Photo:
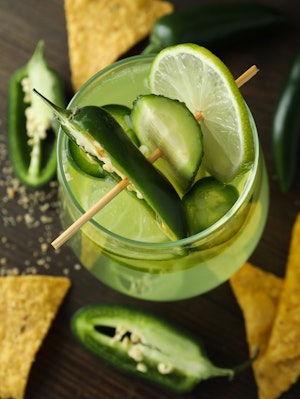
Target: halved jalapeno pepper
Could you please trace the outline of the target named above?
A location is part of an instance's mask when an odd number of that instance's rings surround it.
[[[180,327],[143,310],[127,306],[114,304],[103,304],[85,306],[75,313],[71,321],[71,328],[75,336],[84,347],[92,353],[113,366],[125,372],[140,376],[149,381],[160,385],[179,393],[191,391],[200,381],[219,376],[232,378],[236,373],[251,364],[252,358],[236,368],[220,368],[214,365],[207,357],[203,346],[199,339]]]
[[[22,68],[14,72],[9,83],[8,116],[8,135],[9,153],[13,168],[20,181],[27,186],[34,188],[44,185],[56,174],[56,133],[57,127],[53,122],[53,111],[45,106],[45,104],[31,91],[35,87],[43,92],[48,97],[62,107],[65,102],[61,80],[57,72],[50,68],[45,59],[43,54],[44,50],[44,42],[40,40],[33,55],[27,64]]]
[[[181,200],[171,184],[144,156],[130,139],[123,129],[111,114],[102,107],[94,106],[87,106],[70,110],[66,110],[57,106],[42,96],[54,111],[58,118],[62,128],[68,136],[87,152],[94,156],[104,163],[104,167],[107,171],[116,173],[122,178],[127,177],[130,181],[132,189],[136,190],[141,196],[156,213],[161,220],[163,226],[170,237],[174,239],[180,239],[186,237],[188,233],[187,226],[187,221]]]

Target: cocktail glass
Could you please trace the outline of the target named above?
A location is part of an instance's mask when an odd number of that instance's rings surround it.
[[[169,301],[192,297],[206,292],[225,282],[234,272],[240,268],[253,252],[262,234],[266,222],[268,207],[268,182],[263,157],[259,143],[255,124],[249,110],[255,149],[255,157],[252,169],[234,182],[240,193],[239,199],[228,213],[209,228],[193,236],[178,241],[156,242],[142,242],[120,236],[103,227],[94,218],[85,224],[68,242],[82,264],[98,279],[114,289],[130,296],[153,301]],[[149,93],[147,77],[153,59],[151,55],[141,55],[122,60],[102,70],[89,80],[78,92],[71,101],[69,107],[89,105],[122,104],[130,107],[138,95]],[[83,205],[88,197],[97,190],[97,179],[80,171],[72,160],[68,151],[68,138],[61,130],[58,139],[58,175],[60,186],[61,212],[62,225],[65,229],[86,211]]]

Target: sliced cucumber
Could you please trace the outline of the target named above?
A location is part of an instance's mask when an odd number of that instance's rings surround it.
[[[239,195],[237,190],[234,186],[220,182],[212,177],[205,177],[205,178],[198,180],[193,187],[183,198],[183,203],[186,210],[187,217],[191,234],[195,234],[211,226],[229,211],[238,198]]]
[[[131,118],[132,118],[133,128],[142,146],[146,147],[151,154],[157,147],[162,151],[163,155],[160,159],[155,162],[155,166],[165,175],[174,187],[180,196],[184,195],[191,186],[193,182],[201,162],[203,152],[202,145],[202,132],[199,124],[184,103],[161,96],[150,94],[151,95],[140,96],[134,103]]]

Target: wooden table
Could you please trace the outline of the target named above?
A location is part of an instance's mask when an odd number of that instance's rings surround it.
[[[154,303],[132,299],[117,293],[100,283],[82,268],[68,247],[64,247],[56,254],[51,247],[45,247],[60,231],[56,202],[56,187],[49,186],[35,193],[26,190],[29,206],[27,210],[21,189],[14,189],[14,182],[8,159],[6,147],[6,118],[8,81],[12,72],[25,64],[31,55],[39,39],[43,38],[46,43],[46,59],[62,75],[68,98],[72,95],[70,77],[63,0],[36,1],[32,0],[0,0],[0,52],[1,56],[0,79],[1,100],[0,105],[0,142],[1,182],[0,187],[1,209],[0,269],[2,274],[37,272],[41,274],[68,275],[72,281],[72,287],[33,365],[26,393],[26,399],[112,399],[116,398],[147,399],[176,399],[176,395],[122,374],[89,355],[75,341],[70,331],[69,322],[73,313],[83,305],[104,301],[111,301],[119,303],[134,303],[145,309],[150,309],[181,324],[200,336],[206,344],[210,356],[219,366],[234,366],[248,357],[243,318],[228,283],[204,295],[175,303]],[[231,70],[234,76],[238,76],[252,64],[256,64],[260,69],[259,74],[241,89],[254,115],[265,156],[270,182],[270,211],[265,231],[257,248],[251,257],[253,263],[280,276],[284,275],[291,230],[296,215],[300,208],[300,178],[288,194],[282,194],[275,179],[270,146],[273,111],[283,77],[294,54],[299,48],[300,29],[299,25],[300,3],[295,1],[265,0],[264,3],[276,6],[288,15],[289,21],[287,28],[267,36],[222,50],[219,54]],[[225,378],[202,382],[192,393],[182,396],[183,398],[222,399],[242,398],[247,399],[257,398],[257,390],[251,368],[229,383]],[[281,398],[290,399],[300,396],[300,382]],[[178,0],[173,2],[179,9],[199,2],[191,0],[182,1]]]

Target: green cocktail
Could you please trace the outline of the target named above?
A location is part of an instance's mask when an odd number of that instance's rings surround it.
[[[256,246],[265,225],[268,206],[268,185],[264,163],[259,144],[255,125],[250,114],[255,151],[255,158],[252,168],[246,173],[238,176],[231,182],[239,191],[239,198],[229,212],[209,228],[195,235],[176,241],[171,241],[160,228],[156,220],[138,200],[125,190],[86,224],[70,239],[70,244],[82,264],[101,281],[124,294],[148,300],[176,300],[195,296],[211,289],[226,281],[248,258]],[[147,78],[153,58],[152,56],[136,56],[119,62],[101,71],[85,84],[72,100],[70,107],[89,105],[122,104],[130,107],[138,95],[150,93]],[[80,170],[70,155],[69,148],[69,138],[61,131],[58,140],[58,173],[62,206],[62,221],[64,229],[75,221],[113,186],[114,182],[91,176]]]

